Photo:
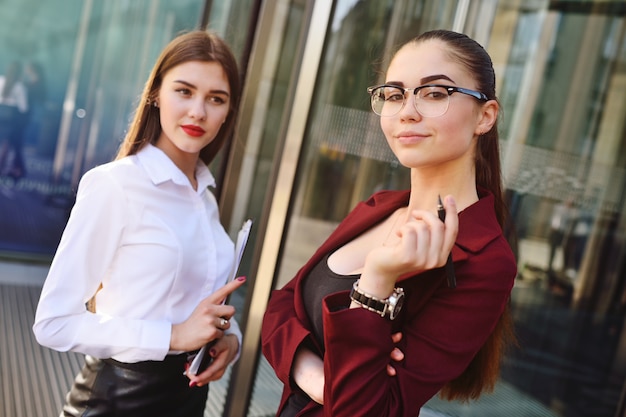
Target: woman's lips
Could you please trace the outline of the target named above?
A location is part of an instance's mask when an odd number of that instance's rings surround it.
[[[402,143],[413,143],[418,142],[423,140],[428,136],[426,135],[421,133],[415,132],[401,132],[400,134],[396,135],[397,140],[398,140]]]
[[[182,128],[189,136],[198,137],[202,136],[205,132],[205,130],[198,126],[192,125],[183,125]]]

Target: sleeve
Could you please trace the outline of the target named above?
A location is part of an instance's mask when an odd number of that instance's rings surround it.
[[[236,355],[233,359],[231,363],[235,363],[240,358],[242,349],[242,333],[239,325],[237,321],[233,318],[230,321],[230,328],[225,331],[224,334],[229,335],[227,334],[232,334],[236,336],[238,340],[239,344],[239,346],[238,351]]]
[[[501,262],[503,268],[480,273],[481,269],[466,265],[466,270],[457,269],[458,286],[454,290],[440,285],[420,308],[416,308],[415,301],[426,288],[420,284],[429,278],[420,275],[411,279],[406,284],[405,314],[399,330],[404,334],[399,348],[405,353],[405,361],[392,364],[397,370],[397,376],[391,377],[386,374],[386,365],[390,363],[390,353],[394,347],[391,338],[394,323],[364,309],[337,309],[350,303],[348,293],[340,293],[327,297],[324,302],[324,321],[326,352],[324,360],[325,372],[324,415],[336,417],[347,416],[418,416],[419,409],[447,383],[460,375],[483,345],[493,330],[509,297],[515,271]]]
[[[368,217],[362,214],[361,210],[371,204],[359,203],[342,221],[290,282],[281,289],[272,292],[263,320],[261,333],[262,351],[278,377],[286,386],[293,386],[290,378],[291,370],[297,349],[303,342],[314,351],[319,350],[309,324],[302,321],[299,317],[296,308],[296,287],[299,280],[323,255],[351,237],[363,231],[373,221]]]
[[[76,201],[54,257],[39,300],[33,330],[38,342],[43,345],[59,351],[75,351],[101,358],[106,358],[121,354],[130,361],[150,360],[162,360],[168,352],[171,333],[171,324],[165,321],[154,321],[114,317],[91,313],[86,310],[85,303],[94,295],[114,258],[122,237],[127,220],[130,215],[126,196],[122,188],[106,170],[96,169],[86,173],[79,184]]]
[[[297,316],[294,302],[295,286],[296,278],[281,289],[273,291],[264,316],[261,332],[262,352],[274,370],[279,379],[287,386],[291,386],[290,374],[296,351],[300,344],[310,336],[310,332]]]

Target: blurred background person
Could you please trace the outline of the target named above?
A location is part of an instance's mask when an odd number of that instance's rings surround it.
[[[8,67],[4,76],[0,76],[0,174],[10,176],[16,180],[20,178],[24,175],[24,164],[23,160],[21,138],[26,114],[28,110],[28,101],[26,88],[21,80],[22,70],[21,62],[13,61]]]
[[[8,67],[4,76],[0,76],[0,139],[2,143],[0,150],[0,174],[9,176],[16,180],[24,176],[24,160],[22,154],[22,127],[24,126],[25,116],[28,111],[28,100],[26,88],[20,79],[22,74],[22,64],[14,60]]]
[[[22,138],[22,146],[36,146],[39,140],[42,121],[45,115],[45,105],[47,98],[47,88],[45,75],[42,64],[32,61],[25,64],[24,71],[23,82],[26,88],[28,107],[25,117],[24,123],[25,125]]]

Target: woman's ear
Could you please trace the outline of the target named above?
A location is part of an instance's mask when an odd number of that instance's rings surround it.
[[[497,121],[499,110],[499,103],[495,100],[489,100],[483,104],[480,110],[479,115],[478,123],[475,130],[475,135],[482,135],[486,133],[491,130],[491,129]]]

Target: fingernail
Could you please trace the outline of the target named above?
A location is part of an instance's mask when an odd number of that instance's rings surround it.
[[[236,280],[242,282],[246,280],[246,277],[244,276],[239,276],[241,277],[237,277]]]
[[[210,355],[213,357],[215,357],[217,353],[215,349],[210,349]]]
[[[189,387],[192,388],[196,386],[197,384],[198,383],[194,380],[193,380],[189,382]]]

